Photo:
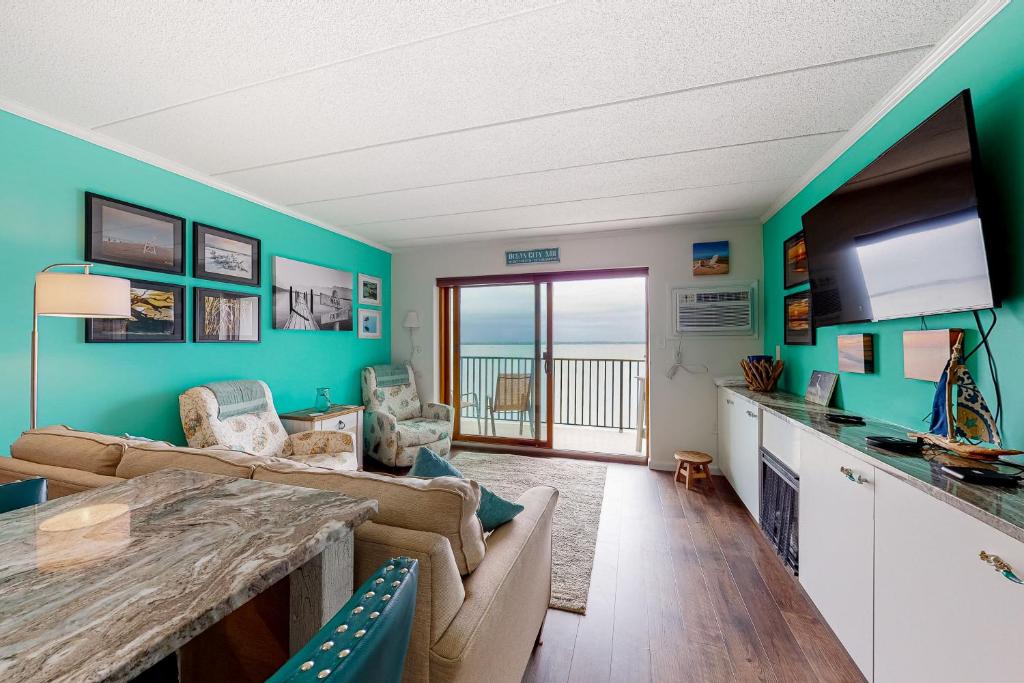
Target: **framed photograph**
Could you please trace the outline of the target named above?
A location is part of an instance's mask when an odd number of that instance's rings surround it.
[[[729,241],[723,241],[694,243],[692,248],[693,252],[693,275],[696,276],[729,274]]]
[[[362,305],[373,305],[378,306],[382,305],[382,279],[364,274],[358,274],[358,290],[359,292],[358,303]]]
[[[193,274],[196,278],[254,286],[260,286],[260,240],[204,224],[193,223]]]
[[[180,217],[88,192],[85,195],[85,257],[87,261],[176,274],[184,274],[185,219]]]
[[[273,260],[273,329],[351,331],[353,327],[353,278],[351,272],[334,269],[275,256]]]
[[[838,371],[843,372],[869,374],[874,372],[874,346],[872,334],[849,334],[837,336],[838,356]]]
[[[382,318],[380,310],[368,309],[359,309],[358,314],[358,334],[359,338],[374,339],[381,339],[381,330]]]
[[[783,247],[784,265],[784,288],[790,288],[808,282],[809,278],[807,255],[803,230],[785,240]]]
[[[805,395],[805,400],[809,402],[824,406],[829,406],[837,384],[838,379],[838,375],[834,373],[813,370]]]
[[[185,316],[185,288],[179,285],[130,279],[131,317],[127,319],[85,319],[85,341],[91,343],[185,342],[184,320]]]
[[[811,295],[809,289],[801,292],[788,295],[784,298],[784,343],[788,345],[813,345],[815,341],[815,332],[813,324],[811,306]]]
[[[194,287],[193,338],[195,342],[260,342],[260,296],[256,294]]]

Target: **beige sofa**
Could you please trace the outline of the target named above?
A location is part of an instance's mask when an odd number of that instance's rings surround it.
[[[552,516],[558,493],[552,487],[534,487],[519,497],[526,510],[486,538],[474,513],[480,501],[477,483],[453,478],[422,479],[312,467],[299,462],[220,449],[195,449],[76,431],[62,426],[25,432],[11,448],[12,458],[0,457],[0,483],[37,475],[47,478],[50,498],[62,496],[121,481],[170,466],[284,484],[336,491],[379,500],[379,514],[356,531],[356,584],[363,581],[388,558],[400,554],[420,561],[420,577],[413,631],[404,677],[405,681],[520,681],[543,622],[550,596]]]

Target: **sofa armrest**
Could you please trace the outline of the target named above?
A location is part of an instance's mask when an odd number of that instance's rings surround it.
[[[445,404],[437,403],[425,403],[422,410],[423,417],[435,420],[443,420],[451,424],[454,422],[454,411],[453,407]]]
[[[353,437],[351,433],[338,430],[324,430],[322,431],[308,431],[295,433],[288,437],[292,453],[299,456],[355,452]]]
[[[526,508],[516,518],[494,531],[489,538],[484,560],[464,582],[465,593],[470,596],[431,651],[431,680],[487,680],[490,672],[505,671],[509,680],[518,679],[524,672],[550,602],[551,574],[551,541],[553,514],[558,497],[557,489],[547,486],[538,486],[527,491],[516,501]]]
[[[67,495],[125,481],[122,477],[97,474],[83,470],[42,464],[0,456],[0,484],[35,477],[41,477],[47,479],[47,498],[53,499]]]
[[[405,680],[427,680],[429,675],[429,659],[430,647],[447,628],[463,604],[466,594],[449,542],[444,536],[427,531],[417,531],[370,522],[366,522],[357,528],[355,536],[355,584],[358,585],[372,575],[386,561],[395,556],[406,556],[419,561],[419,577],[412,635],[406,661]]]

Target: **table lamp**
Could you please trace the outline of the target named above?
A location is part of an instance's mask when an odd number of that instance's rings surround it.
[[[61,263],[48,266],[36,275],[35,279],[31,349],[30,428],[35,429],[37,424],[38,346],[38,321],[40,316],[87,318],[127,318],[131,316],[130,284],[127,279],[89,274],[93,264],[83,263]],[[60,273],[51,271],[58,268],[81,268],[83,273]]]

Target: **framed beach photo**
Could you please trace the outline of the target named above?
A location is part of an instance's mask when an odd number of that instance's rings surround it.
[[[359,309],[358,314],[358,334],[359,338],[372,339],[381,339],[381,311],[373,309]]]
[[[783,247],[784,265],[784,288],[790,288],[808,282],[809,274],[806,248],[803,230],[785,240]]]
[[[805,395],[805,400],[809,402],[828,407],[830,405],[838,380],[838,375],[834,373],[815,370],[812,373]]]
[[[809,290],[784,296],[784,343],[788,345],[815,345],[815,331],[812,318],[811,301],[811,295]]]
[[[351,331],[353,327],[353,277],[351,272],[325,267],[276,256],[273,259],[273,329]]]
[[[91,343],[128,343],[185,342],[185,288],[179,285],[130,279],[131,318],[125,319],[85,319],[85,341]]]
[[[382,305],[382,279],[368,275],[358,274],[358,290],[359,294],[358,303],[362,305],[373,305],[378,306]]]
[[[728,274],[730,269],[729,250],[729,241],[716,241],[714,242],[697,242],[692,245],[693,276],[718,275]]]
[[[196,278],[254,286],[260,286],[260,241],[261,240],[200,223],[193,223],[193,274]]]
[[[85,260],[92,262],[177,274],[185,274],[184,259],[185,219],[180,217],[93,193],[87,192],[85,196]]]
[[[193,338],[195,342],[241,342],[256,343],[260,341],[260,296],[256,294],[194,287]]]

